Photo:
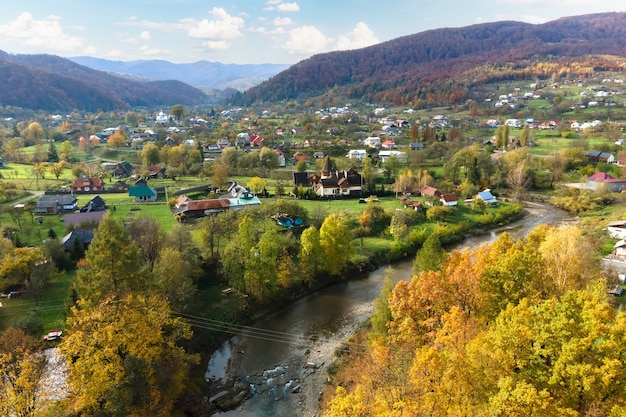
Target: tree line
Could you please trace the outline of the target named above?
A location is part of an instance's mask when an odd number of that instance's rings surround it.
[[[376,304],[368,340],[346,346],[347,355],[342,358],[346,368],[333,397],[327,404],[326,416],[438,416],[461,415],[518,416],[616,416],[624,414],[623,336],[626,316],[612,305],[606,293],[607,283],[599,272],[590,244],[575,225],[557,228],[543,225],[517,241],[505,232],[492,244],[443,256],[443,263],[424,261],[440,258],[441,252],[425,243],[415,262],[422,267],[411,280],[392,284],[391,277]]]

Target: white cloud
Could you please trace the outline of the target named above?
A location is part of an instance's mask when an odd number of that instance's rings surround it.
[[[380,42],[366,23],[359,22],[350,33],[340,36],[336,43],[335,49],[342,50],[358,49],[378,43]]]
[[[280,11],[281,12],[297,12],[301,9],[297,3],[281,3],[276,6],[276,10]]]
[[[326,51],[332,40],[328,38],[314,26],[303,26],[292,30],[289,33],[288,39],[284,45],[284,47],[289,54],[304,54],[309,55],[319,53]]]
[[[55,16],[49,16],[40,20],[35,19],[31,13],[24,12],[6,24],[0,24],[0,36],[8,39],[12,39],[22,47],[30,47],[32,51],[55,52],[74,52],[79,50],[83,44],[83,39],[65,34],[60,24],[61,17]]]
[[[224,41],[212,41],[209,40],[201,42],[201,47],[206,50],[224,50],[229,48],[230,46],[230,42]]]
[[[98,48],[94,46],[88,46],[83,49],[82,52],[85,55],[92,55],[92,56],[97,54]]]
[[[150,40],[151,39],[151,35],[149,31],[143,31],[139,36],[140,39],[146,41]]]
[[[168,54],[170,52],[166,49],[156,48],[151,48],[145,45],[140,48],[140,50],[143,56],[163,56]]]
[[[277,27],[270,30],[265,27],[251,27],[247,29],[249,32],[256,33],[264,35],[273,36],[277,36],[284,35],[286,30],[282,27]]]
[[[123,52],[122,51],[118,49],[113,49],[115,50],[111,50],[106,53],[105,54],[106,57],[113,58],[118,58],[123,56]]]
[[[274,19],[273,24],[276,26],[288,26],[292,24],[291,18],[287,17],[282,18],[278,17]]]
[[[275,10],[277,5],[278,5],[283,1],[281,0],[268,0],[266,3],[266,8],[265,6],[264,10]]]
[[[244,27],[244,20],[239,17],[229,15],[223,8],[215,7],[209,12],[213,15],[214,19],[210,20],[206,19],[199,21],[190,18],[181,20],[181,24],[187,27],[187,35],[192,38],[215,41],[232,41],[242,37],[241,29]]]

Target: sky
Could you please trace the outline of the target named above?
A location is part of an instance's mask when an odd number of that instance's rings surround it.
[[[390,2],[367,0],[174,0],[12,0],[3,2],[0,18],[0,50],[14,54],[50,54],[64,57],[85,56],[124,61],[160,59],[176,63],[189,63],[203,60],[215,62],[242,64],[294,64],[315,54],[339,50],[357,49],[403,36],[444,27],[459,27],[494,21],[511,20],[537,24],[568,16],[626,10],[626,0],[395,0]]]

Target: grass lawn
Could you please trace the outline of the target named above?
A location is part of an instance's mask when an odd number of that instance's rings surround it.
[[[33,319],[41,322],[44,330],[44,334],[53,329],[63,329],[66,315],[66,301],[68,297],[70,285],[75,276],[75,271],[71,271],[60,275],[59,277],[51,282],[38,303],[33,296],[27,294],[15,299],[2,299],[2,308],[0,308],[0,329],[5,329],[21,321]]]

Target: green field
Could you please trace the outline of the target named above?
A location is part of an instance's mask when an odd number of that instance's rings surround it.
[[[13,299],[4,298],[0,300],[2,306],[0,309],[0,327],[1,329],[27,322],[40,322],[43,326],[43,335],[53,329],[63,329],[67,310],[67,304],[70,285],[76,273],[72,271],[61,274],[58,278],[51,281],[39,302],[32,297],[27,295]]]

